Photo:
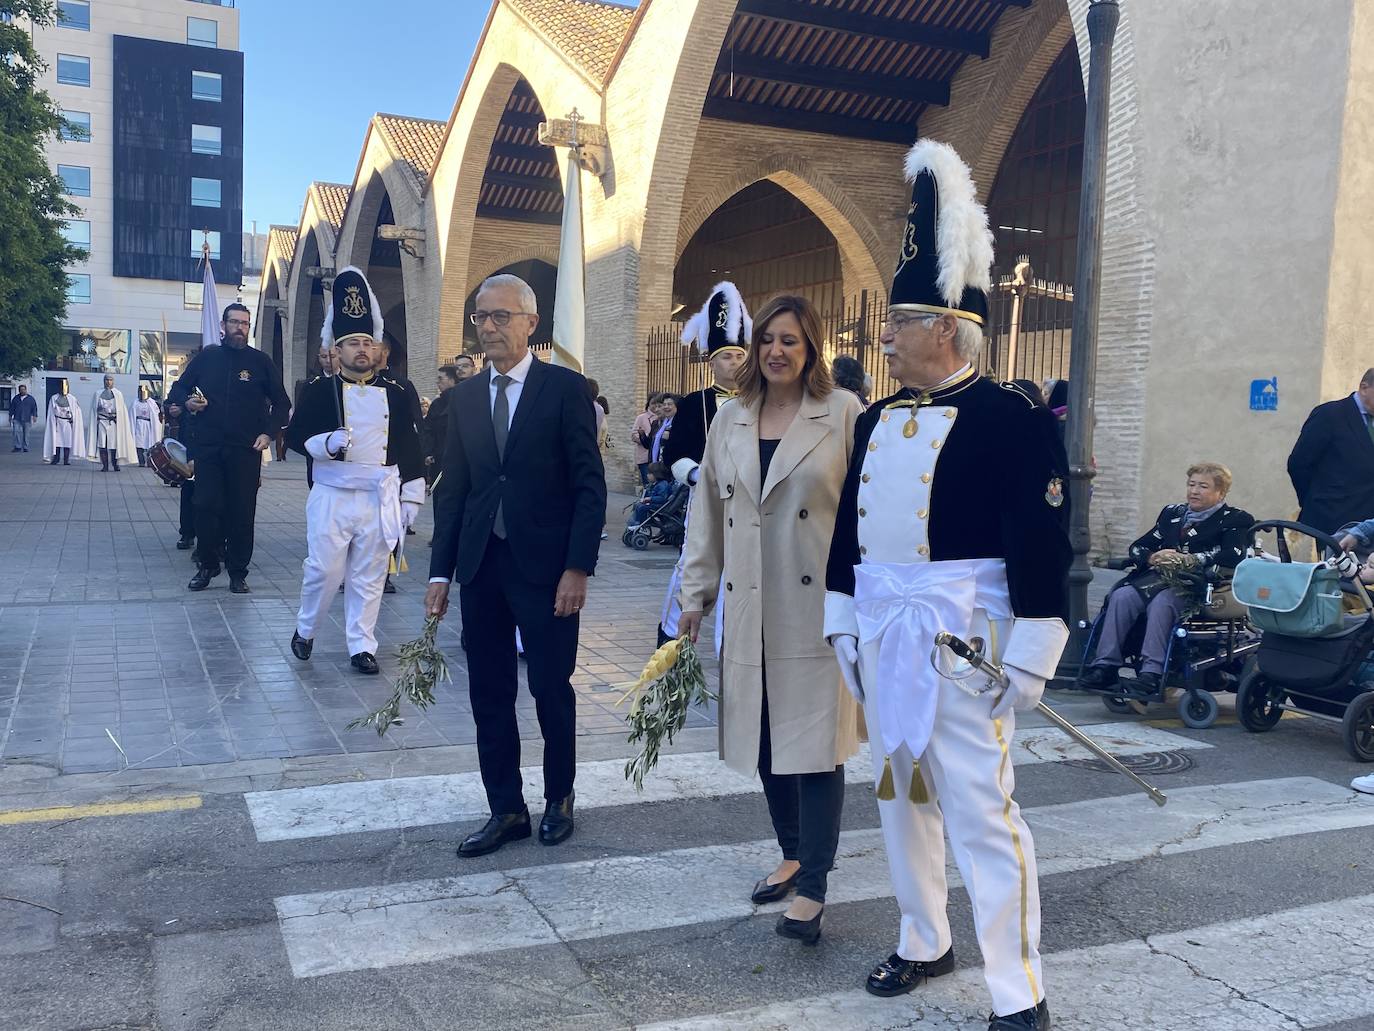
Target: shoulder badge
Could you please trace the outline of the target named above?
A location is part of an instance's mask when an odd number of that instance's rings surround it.
[[[241,370],[238,375],[238,378],[243,382],[248,382],[251,378],[249,370]]]
[[[1047,504],[1051,507],[1057,509],[1064,504],[1063,482],[1061,478],[1055,477],[1050,479],[1044,496]]]

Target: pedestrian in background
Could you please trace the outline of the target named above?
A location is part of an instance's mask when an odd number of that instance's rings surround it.
[[[1324,533],[1333,534],[1343,527],[1374,515],[1374,367],[1364,373],[1357,388],[1352,394],[1315,406],[1306,420],[1287,462],[1287,470],[1300,504],[1299,521]]]
[[[661,396],[658,408],[658,417],[655,423],[649,451],[649,461],[654,462],[663,461],[664,451],[670,437],[672,424],[680,398],[676,394],[666,393]]]
[[[20,384],[16,395],[11,401],[8,408],[13,442],[12,452],[29,452],[28,435],[29,428],[37,421],[38,409],[35,399],[28,392],[27,385]]]
[[[647,467],[650,461],[649,452],[652,441],[653,424],[657,416],[658,403],[662,395],[656,392],[649,395],[644,411],[638,414],[634,421],[630,438],[634,448],[634,458],[639,474],[642,487],[647,486]]]
[[[147,451],[162,438],[162,427],[158,403],[151,398],[149,388],[141,384],[138,388],[138,398],[132,407],[134,441],[139,467],[147,467]]]
[[[430,487],[441,470],[448,423],[448,409],[451,399],[451,391],[461,379],[457,364],[441,366],[437,376],[438,396],[431,402],[422,427],[422,438],[425,454],[425,480]],[[471,368],[471,358],[466,362]]]
[[[696,641],[706,608],[724,604],[724,641],[721,660],[721,756],[732,769],[748,777],[758,770],[782,855],[778,867],[755,885],[751,899],[757,904],[782,900],[795,888],[798,894],[776,925],[777,934],[814,944],[819,937],[828,877],[837,850],[844,793],[844,762],[858,749],[857,704],[844,687],[824,636],[826,562],[861,403],[848,391],[836,391],[820,347],[823,338],[819,317],[805,298],[780,295],[756,313],[750,352],[737,376],[740,396],[722,409],[712,424],[693,497],[684,556],[679,631]]]
[[[866,409],[870,401],[865,388],[865,374],[862,366],[856,358],[848,355],[842,355],[835,358],[831,367],[835,387],[848,390],[858,398]]]

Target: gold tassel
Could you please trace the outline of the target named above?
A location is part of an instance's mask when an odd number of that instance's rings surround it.
[[[919,764],[919,760],[914,759],[909,791],[909,799],[913,804],[920,805],[929,804],[931,800],[928,790],[923,778]]]
[[[885,758],[883,771],[876,790],[876,799],[883,801],[893,800],[895,796],[894,780],[890,762],[890,756]]]

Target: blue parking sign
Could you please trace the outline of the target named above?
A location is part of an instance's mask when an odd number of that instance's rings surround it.
[[[1277,377],[1269,379],[1259,379],[1251,381],[1250,392],[1250,411],[1276,411],[1278,407],[1278,392]]]

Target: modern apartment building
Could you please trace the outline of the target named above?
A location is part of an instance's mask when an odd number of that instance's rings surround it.
[[[64,376],[83,401],[105,373],[114,373],[129,395],[140,380],[161,392],[164,333],[170,375],[200,343],[202,281],[201,244],[208,239],[221,307],[237,297],[242,278],[243,56],[239,49],[239,13],[230,0],[60,0],[58,25],[33,28],[34,45],[47,66],[41,85],[62,109],[71,126],[47,147],[50,163],[81,212],[68,222],[68,237],[89,255],[70,269],[66,352],[36,374],[31,389],[42,402]]]

